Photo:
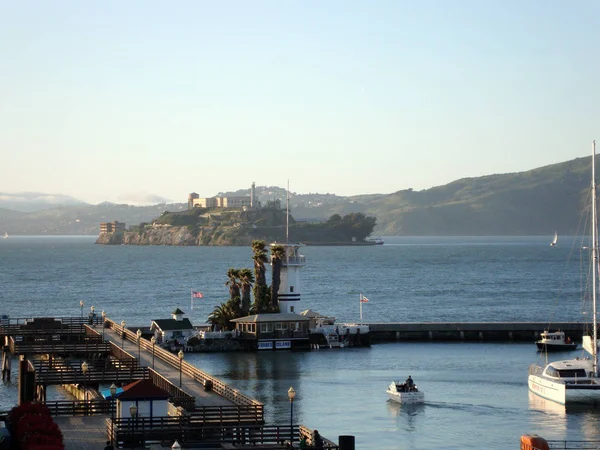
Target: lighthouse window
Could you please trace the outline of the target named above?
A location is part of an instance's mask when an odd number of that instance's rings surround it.
[[[290,286],[290,292],[294,292],[294,286]]]

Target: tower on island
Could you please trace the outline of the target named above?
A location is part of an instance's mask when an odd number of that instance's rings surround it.
[[[305,256],[300,254],[299,250],[302,244],[281,243],[271,243],[271,247],[276,246],[280,246],[284,248],[285,252],[281,262],[280,283],[278,291],[278,301],[280,313],[298,313],[300,306],[301,294],[300,271],[306,262]],[[273,257],[271,257],[271,265],[273,265]]]

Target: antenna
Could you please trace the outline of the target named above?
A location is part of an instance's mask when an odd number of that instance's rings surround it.
[[[286,243],[289,243],[289,179],[287,180],[286,201]]]

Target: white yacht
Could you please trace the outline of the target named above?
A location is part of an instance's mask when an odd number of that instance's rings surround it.
[[[583,348],[591,356],[551,362],[544,367],[533,363],[529,368],[528,383],[529,390],[539,396],[564,405],[573,404],[600,404],[600,383],[598,367],[598,351],[596,301],[598,260],[598,247],[597,224],[595,166],[595,140],[592,153],[591,212],[591,241],[590,258],[592,278],[591,282],[592,294],[592,315],[593,321],[592,336],[583,336]]]

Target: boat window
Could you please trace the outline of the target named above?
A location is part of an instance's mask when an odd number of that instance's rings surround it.
[[[585,369],[565,369],[557,371],[560,378],[586,378],[586,373]]]

